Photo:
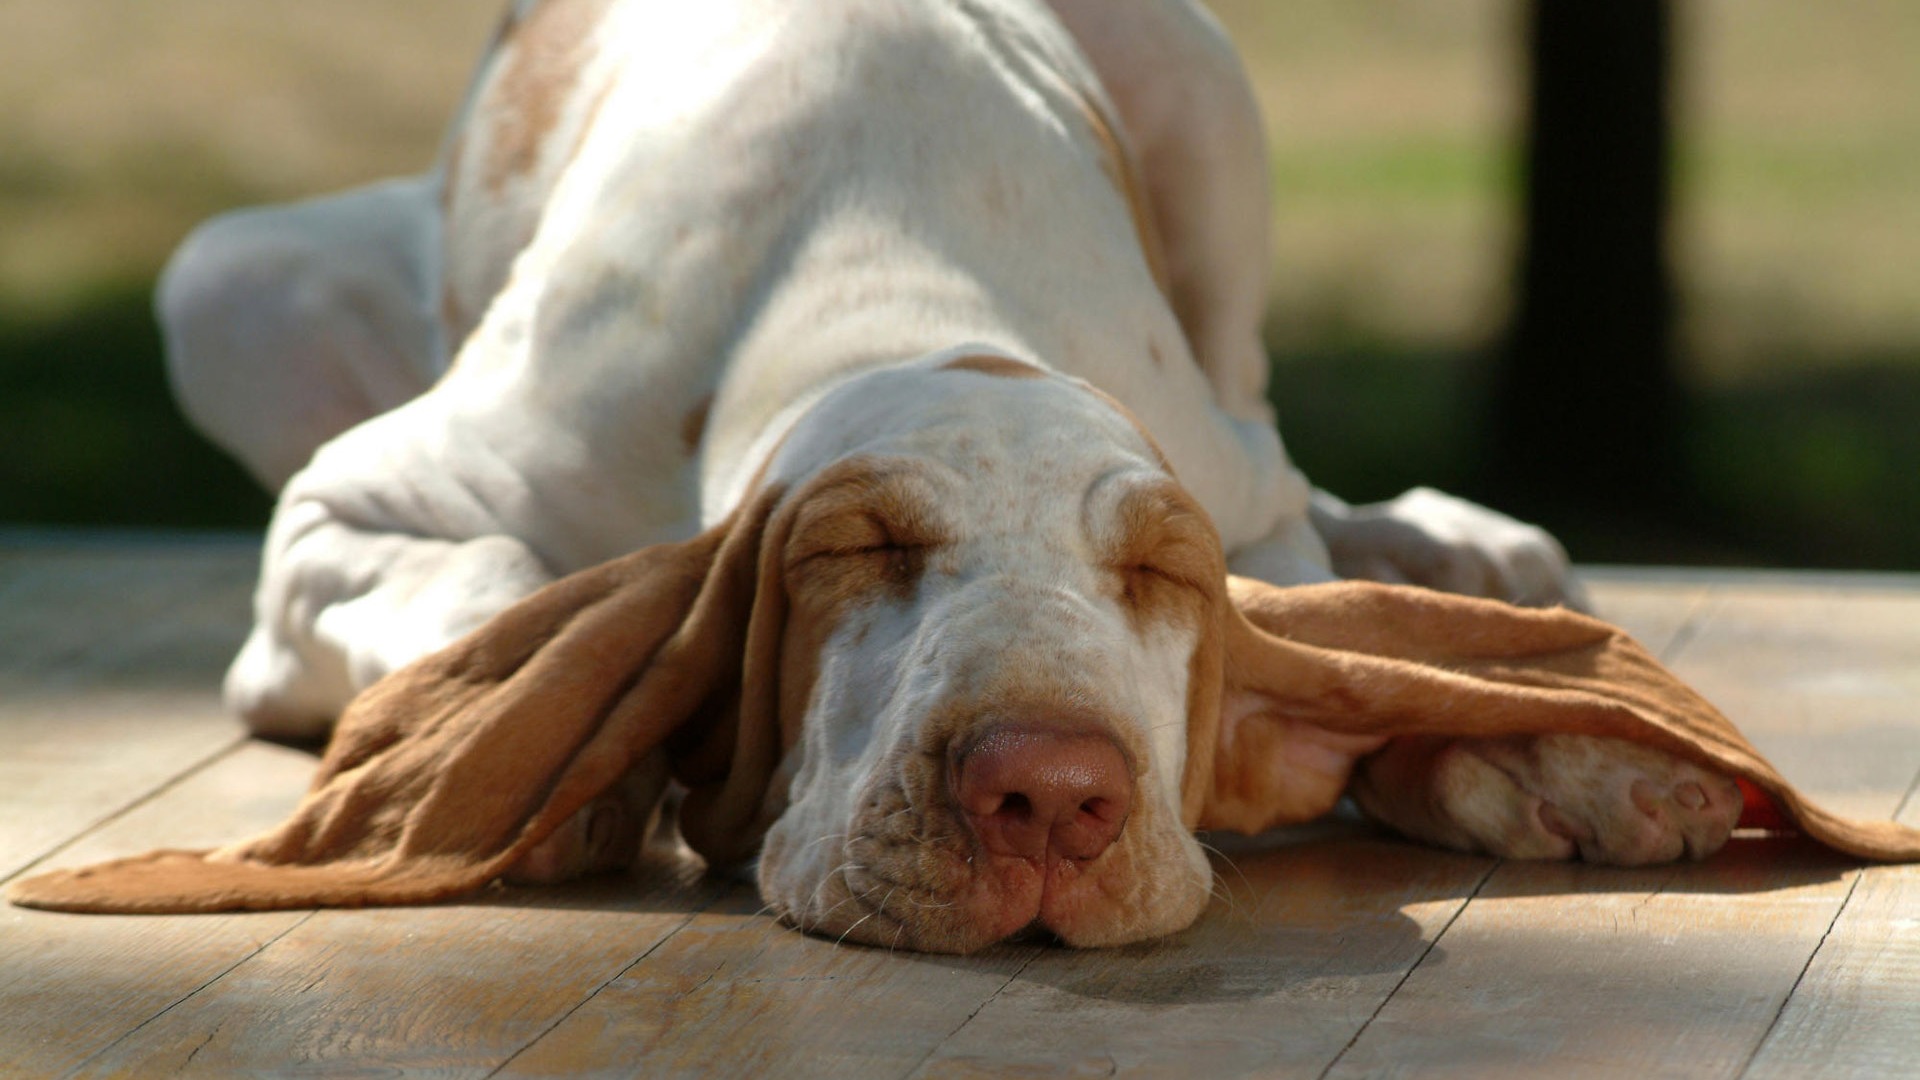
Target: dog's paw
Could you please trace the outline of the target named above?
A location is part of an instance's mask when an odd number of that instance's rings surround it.
[[[507,882],[550,886],[591,874],[625,869],[634,863],[647,837],[666,786],[667,772],[658,755],[651,755],[606,792],[584,806],[527,853],[505,875]]]
[[[1566,859],[1631,866],[1710,856],[1724,845],[1742,814],[1742,792],[1734,781],[1648,747],[1619,740],[1573,735],[1551,735],[1500,739],[1460,739],[1447,744],[1431,757],[1431,802],[1443,831],[1432,839],[1509,858]]]
[[[1342,577],[1417,585],[1444,591],[1497,599],[1528,606],[1562,605],[1585,612],[1592,609],[1561,545],[1543,530],[1462,499],[1427,488],[1416,488],[1388,501],[1349,508],[1329,498],[1318,499],[1314,519],[1328,546],[1334,572]]]

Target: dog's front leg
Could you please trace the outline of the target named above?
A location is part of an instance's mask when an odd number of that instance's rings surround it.
[[[1352,507],[1324,491],[1315,490],[1310,518],[1331,554],[1333,572],[1340,577],[1417,585],[1449,592],[1493,598],[1527,606],[1561,605],[1585,612],[1593,610],[1560,544],[1542,529],[1424,486],[1384,502]]]
[[[389,672],[457,640],[511,604],[549,582],[553,576],[525,542],[504,533],[457,530],[434,536],[429,522],[406,522],[374,512],[405,500],[367,497],[358,485],[316,483],[309,489],[306,472],[293,480],[270,529],[255,604],[255,626],[227,675],[226,700],[257,735],[301,739],[323,737],[350,698]]]
[[[1639,865],[1708,856],[1723,847],[1744,808],[1741,790],[1731,780],[1638,743],[1579,735],[1546,735],[1490,739],[1400,738],[1361,761],[1348,791],[1368,815],[1409,837],[1450,848],[1522,859],[1573,859],[1617,865]]]

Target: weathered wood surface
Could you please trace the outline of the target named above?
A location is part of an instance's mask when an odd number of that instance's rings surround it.
[[[1706,864],[1633,871],[1505,862],[1418,849],[1343,817],[1287,834],[1221,846],[1219,900],[1197,926],[1167,941],[1092,954],[1013,945],[961,960],[840,946],[784,930],[762,915],[752,890],[663,857],[639,877],[554,890],[498,890],[468,903],[435,908],[172,918],[75,917],[0,907],[0,1075],[744,1075],[819,1076],[1564,1074],[1721,1076],[1906,1075],[1920,1062],[1920,871],[1864,868],[1793,840],[1742,840]],[[309,754],[246,740],[217,704],[218,672],[244,629],[253,555],[236,543],[6,543],[0,537],[0,878],[160,846],[211,845],[265,828],[294,803],[313,765]],[[1798,784],[1848,812],[1920,819],[1920,580],[1613,572],[1594,583],[1601,605],[1725,707]]]

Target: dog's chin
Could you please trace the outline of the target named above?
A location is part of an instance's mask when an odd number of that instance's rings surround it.
[[[762,857],[759,872],[762,895],[784,922],[805,932],[838,941],[932,953],[965,954],[1011,940],[1052,943],[1079,948],[1118,946],[1163,936],[1188,927],[1206,907],[1211,893],[1211,870],[1196,844],[1183,833],[1129,835],[1093,860],[1041,862],[984,855],[965,836],[883,843],[868,837],[848,843],[815,842],[813,850],[832,849],[827,857],[806,857],[805,844],[785,842],[775,830]]]

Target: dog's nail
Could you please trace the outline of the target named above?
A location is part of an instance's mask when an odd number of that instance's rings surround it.
[[[1706,792],[1699,784],[1690,782],[1679,785],[1674,792],[1674,799],[1682,806],[1691,810],[1699,810],[1705,808],[1709,802],[1709,798]]]
[[[1553,804],[1544,802],[1539,806],[1538,815],[1542,825],[1549,833],[1575,842],[1588,841],[1594,839],[1594,833],[1588,826],[1569,817]]]
[[[1664,800],[1653,784],[1645,779],[1636,779],[1630,789],[1630,797],[1637,808],[1650,817],[1659,817]]]

